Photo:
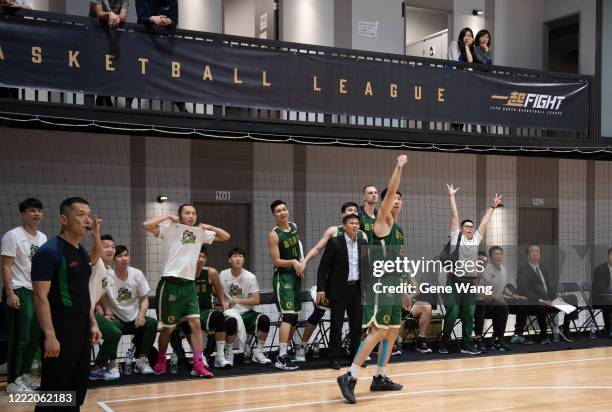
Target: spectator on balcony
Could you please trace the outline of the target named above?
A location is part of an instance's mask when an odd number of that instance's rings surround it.
[[[164,26],[170,28],[175,28],[178,22],[178,4],[177,0],[136,0],[136,6],[138,19],[138,23],[151,26]]]
[[[478,32],[475,39],[475,44],[474,48],[473,57],[476,63],[493,65],[491,54],[490,46],[491,42],[491,36],[488,31],[483,29]]]
[[[458,40],[452,42],[449,48],[449,59],[454,61],[458,61],[471,63],[473,62],[474,44],[474,39],[472,30],[467,27],[462,29],[459,35]]]
[[[0,0],[0,5],[5,7],[18,8],[28,9],[32,9],[32,0]]]
[[[115,28],[120,26],[126,21],[128,14],[129,0],[94,0],[90,2],[90,8],[89,17],[97,18],[102,22],[108,25],[109,28]]]

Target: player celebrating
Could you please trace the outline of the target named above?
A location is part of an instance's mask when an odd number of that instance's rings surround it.
[[[369,333],[363,341],[354,359],[349,372],[337,378],[337,382],[344,398],[350,403],[356,403],[354,389],[357,382],[360,365],[364,362],[375,346],[382,342],[382,348],[378,354],[378,368],[370,387],[371,391],[394,391],[401,390],[403,386],[393,382],[385,375],[385,368],[391,354],[390,350],[398,335],[401,322],[402,298],[405,306],[409,305],[409,299],[407,295],[392,294],[388,295],[380,293],[373,297],[365,298],[363,312],[363,326],[370,328]],[[400,155],[397,160],[397,164],[390,179],[388,186],[381,194],[382,204],[375,221],[372,245],[372,261],[377,260],[395,261],[396,257],[404,257],[404,237],[402,229],[396,224],[402,205],[401,194],[398,190],[401,178],[401,172],[407,161],[407,155]],[[387,273],[381,278],[377,278],[367,283],[367,293],[371,293],[374,282],[381,282],[385,285],[394,286],[399,286],[401,282],[400,273]]]
[[[270,207],[276,221],[276,226],[268,233],[268,242],[270,255],[274,266],[273,285],[274,294],[278,308],[282,315],[282,320],[279,335],[279,354],[275,363],[276,368],[284,370],[294,370],[299,368],[287,354],[289,339],[295,329],[301,308],[301,279],[304,273],[304,266],[301,261],[302,255],[300,242],[296,224],[289,221],[289,213],[286,203],[281,200],[275,200]]]
[[[203,356],[203,342],[200,327],[200,312],[195,280],[196,267],[202,244],[210,244],[214,241],[229,241],[230,235],[222,229],[206,224],[200,224],[196,226],[197,214],[195,207],[191,204],[184,204],[179,207],[178,216],[167,215],[151,219],[143,223],[144,229],[162,239],[162,276],[157,286],[156,297],[158,322],[162,328],[158,339],[159,354],[154,370],[157,375],[165,374],[167,370],[166,352],[173,329],[183,318],[187,318],[191,331],[191,343],[193,354],[193,368],[190,375],[201,377],[212,377],[212,373],[208,370],[208,366]]]

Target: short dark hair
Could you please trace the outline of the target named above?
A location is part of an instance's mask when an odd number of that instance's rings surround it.
[[[460,225],[460,228],[463,228],[464,224],[468,223],[472,223],[473,226],[474,224],[474,222],[470,219],[466,219],[462,221]]]
[[[348,221],[352,219],[356,219],[359,220],[359,216],[357,214],[351,213],[353,214],[349,214],[343,217],[342,222],[344,224],[348,222]]]
[[[279,199],[274,201],[270,204],[270,208],[272,212],[273,213],[274,213],[277,206],[278,207],[279,205],[283,205],[287,206],[286,202],[282,200]]]
[[[230,258],[234,255],[242,255],[244,258],[245,256],[245,252],[239,247],[233,247],[228,253],[228,258]]]
[[[200,249],[200,254],[203,254],[207,256],[208,255],[207,250],[207,246],[203,244]]]
[[[116,257],[122,253],[127,252],[128,252],[129,255],[129,251],[128,248],[124,245],[120,245],[116,246],[116,249],[114,257]]]
[[[183,208],[190,206],[195,208],[195,206],[191,203],[183,203],[185,204],[181,204],[178,209],[178,214],[179,218],[180,218]]]
[[[100,240],[102,241],[106,240],[115,242],[113,238],[110,234],[105,234],[101,236],[100,235]]]
[[[362,190],[362,194],[365,194],[366,190],[368,187],[372,187],[376,188],[377,187],[371,184],[366,184],[368,185],[363,186]]]
[[[532,247],[537,247],[540,252],[541,252],[541,249],[539,245],[535,243],[532,243],[528,244],[528,245],[526,249],[526,253],[528,254],[529,253],[529,249]]]
[[[81,197],[71,197],[66,199],[61,203],[60,208],[60,214],[66,214],[68,208],[72,208],[72,205],[78,203],[82,204],[89,205],[88,201]]]
[[[384,199],[388,191],[388,188],[385,188],[381,193],[381,200],[385,200]],[[402,196],[402,195],[400,191],[398,189],[396,192],[397,196],[398,194],[401,198]]]
[[[612,248],[611,246],[608,250],[608,255],[612,254]]]
[[[502,252],[503,254],[503,250],[501,246],[496,245],[491,247],[490,247],[488,251],[488,252],[491,257],[493,253],[498,250]]]
[[[39,199],[30,197],[26,199],[19,204],[19,209],[20,213],[24,213],[27,209],[32,208],[39,209],[43,210],[43,205],[41,201]]]
[[[479,250],[477,255],[480,256],[487,257],[487,253],[484,251],[483,250]]]
[[[352,207],[359,208],[358,204],[354,202],[345,202],[341,207],[341,213],[343,213],[345,212],[347,208]]]

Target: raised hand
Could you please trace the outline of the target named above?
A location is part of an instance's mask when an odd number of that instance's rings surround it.
[[[455,188],[454,187],[452,184],[446,184],[449,196],[454,196],[460,189],[459,187]]]
[[[502,203],[502,196],[500,193],[499,196],[496,192],[495,197],[491,203],[491,205],[494,209],[495,208],[499,207]]]
[[[401,155],[397,157],[398,166],[401,168],[406,164],[408,160],[407,155]]]

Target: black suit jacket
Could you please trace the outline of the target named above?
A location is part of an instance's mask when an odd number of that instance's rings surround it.
[[[540,269],[545,280],[547,291],[546,291],[539,275],[528,262],[520,268],[517,274],[517,294],[528,297],[529,303],[538,303],[539,299],[546,300],[554,300],[557,296],[557,285],[551,280],[551,276],[547,273],[545,269],[540,266]]]
[[[317,277],[317,291],[326,293],[326,298],[333,300],[344,299],[346,294],[349,271],[348,253],[346,240],[344,234],[339,236],[330,238],[327,244],[322,258],[319,265]],[[360,280],[364,278],[368,265],[368,241],[358,236],[357,240],[358,244]]]
[[[607,262],[605,262],[597,267],[593,273],[592,284],[592,305],[612,305],[612,292],[610,271]]]

